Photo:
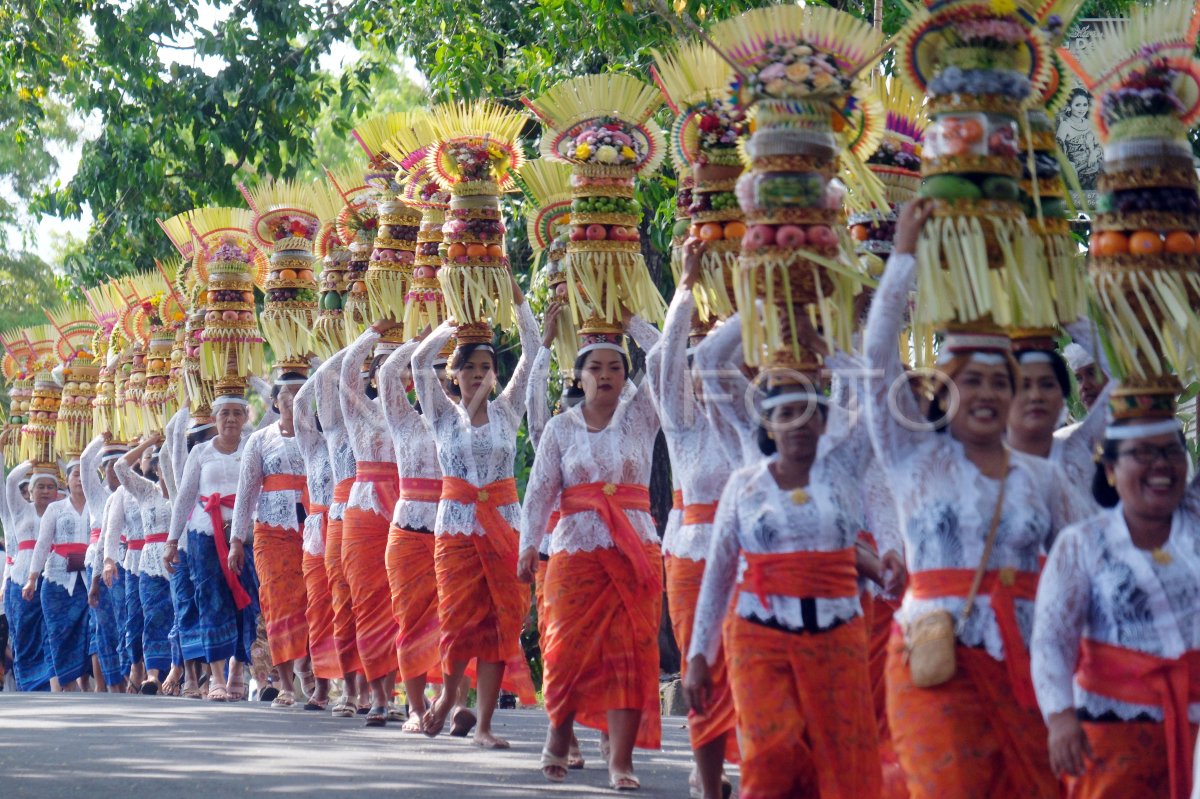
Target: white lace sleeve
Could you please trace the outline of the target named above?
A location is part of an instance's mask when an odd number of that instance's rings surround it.
[[[411,358],[419,343],[415,338],[392,351],[378,369],[376,375],[380,399],[388,426],[393,430],[400,428],[417,413],[408,399],[404,376],[406,371],[411,372]]]
[[[58,518],[61,507],[59,502],[54,502],[49,505],[40,520],[37,538],[29,569],[29,575],[40,575],[45,568],[54,540]]]
[[[532,367],[526,393],[526,421],[530,440],[536,452],[547,423],[550,417],[549,398],[549,386],[551,351],[544,347],[540,347]]]
[[[698,655],[703,656],[710,666],[715,663],[721,639],[722,626],[736,586],[740,551],[737,508],[740,492],[732,479],[728,484],[719,501],[699,596],[697,602],[690,649],[687,655],[688,660]]]
[[[160,476],[163,481],[169,498],[175,495],[176,488],[174,469],[171,459],[171,451],[169,447],[163,445],[159,452],[159,466]]]
[[[372,421],[376,412],[365,393],[365,382],[361,368],[367,357],[373,350],[380,337],[373,329],[369,328],[346,348],[340,369],[341,385],[340,400],[343,419],[353,440],[358,442],[371,433],[364,428]]]
[[[240,471],[232,516],[231,539],[245,542],[249,540],[253,529],[254,519],[261,492],[264,476],[262,442],[264,437],[259,431],[250,436],[246,443],[242,454]]]
[[[1043,570],[1037,592],[1034,623],[1030,648],[1032,676],[1038,703],[1044,717],[1075,707],[1073,677],[1076,669],[1080,642],[1090,603],[1089,570],[1084,558],[1083,526],[1074,526],[1064,531],[1054,546]]]
[[[179,492],[173,503],[169,536],[169,541],[178,541],[184,532],[197,501],[199,495],[202,466],[198,454],[202,445],[198,445],[189,455],[179,487]]]
[[[704,338],[695,350],[693,365],[701,376],[705,412],[734,463],[741,464],[746,461],[749,453],[747,441],[752,440],[755,423],[747,409],[745,401],[751,386],[738,367],[742,364],[740,315],[734,314]]]
[[[531,473],[527,485],[522,512],[522,527],[520,539],[520,550],[540,549],[551,513],[558,505],[563,484],[562,454],[555,430],[562,425],[549,424],[546,428],[537,449]]]
[[[27,462],[19,465],[11,471],[5,483],[3,517],[6,528],[15,530],[17,517],[20,509],[26,504],[20,493],[20,482],[32,472],[32,465]]]
[[[88,445],[80,456],[81,479],[92,527],[99,528],[104,506],[109,490],[99,475],[99,456],[104,444],[103,439],[97,435]]]
[[[525,400],[531,370],[536,351],[540,346],[540,328],[527,302],[522,302],[517,305],[517,322],[522,352],[506,386],[493,404],[502,408],[508,415],[516,428],[525,412]]]
[[[111,560],[120,564],[120,538],[122,534],[126,518],[123,493],[116,490],[110,497],[105,507],[104,522],[102,526],[101,548],[103,561]]]
[[[884,275],[871,303],[865,334],[864,349],[869,372],[866,415],[874,448],[884,467],[890,469],[905,459],[928,433],[910,429],[896,414],[911,423],[922,418],[915,398],[905,385],[892,390],[904,377],[897,342],[904,323],[903,316],[907,303],[908,292],[913,283],[916,264],[915,257],[907,254],[893,254],[888,260]]]
[[[344,425],[339,394],[341,364],[347,350],[341,349],[322,364],[314,375],[317,412],[326,435],[339,429]]]
[[[1105,377],[1112,381],[1112,372],[1103,346],[1101,345],[1096,327],[1090,318],[1083,316],[1074,322],[1066,324],[1064,328],[1074,342],[1084,349],[1096,361]]]
[[[188,456],[187,443],[187,437],[190,420],[190,416],[186,409],[181,409],[174,417],[177,421],[175,427],[167,436],[165,444],[171,451],[171,458],[175,479],[175,483],[172,500],[178,492],[178,486],[182,479],[182,472],[185,468]]]
[[[654,435],[658,434],[658,414],[655,406],[653,390],[648,380],[641,384],[631,402],[630,412],[641,418],[653,418]],[[660,332],[650,324],[637,315],[633,315],[628,321],[627,332],[644,352],[651,352],[659,341],[661,336]]]
[[[1062,443],[1061,465],[1071,481],[1085,491],[1089,491],[1094,470],[1093,454],[1097,445],[1102,443],[1107,424],[1109,400],[1112,392],[1118,384],[1113,380],[1109,380],[1082,422],[1075,427]]]
[[[248,380],[251,389],[257,394],[264,404],[264,412],[255,425],[251,428],[248,423],[246,432],[253,432],[264,428],[278,421],[279,415],[273,408],[273,401],[271,396],[273,389],[272,384],[266,380],[256,375],[251,375]]]
[[[1049,505],[1051,513],[1051,523],[1048,540],[1043,544],[1044,552],[1049,552],[1052,548],[1054,541],[1063,530],[1090,517],[1095,515],[1096,509],[1080,487],[1075,485],[1069,480],[1061,467],[1049,461],[1042,462],[1049,473],[1043,483],[1044,487],[1049,493]]]
[[[667,429],[691,427],[692,415],[698,411],[690,377],[687,373],[687,345],[689,328],[695,305],[693,292],[678,288],[673,297],[665,319],[663,331],[657,343],[647,354],[646,362],[647,376],[658,404],[660,416]]]
[[[156,483],[136,473],[131,465],[122,457],[115,462],[114,468],[118,481],[133,498],[140,504],[147,503],[152,500],[154,495],[159,489]]]
[[[442,347],[453,334],[454,327],[448,322],[443,322],[440,326],[430,333],[412,354],[411,368],[415,392],[424,414],[431,426],[436,429],[439,419],[446,414],[455,412],[453,404],[446,395],[441,383],[437,378],[433,365]]]

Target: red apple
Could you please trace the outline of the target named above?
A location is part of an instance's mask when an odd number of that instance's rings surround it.
[[[808,228],[807,235],[809,241],[813,246],[821,248],[835,246],[838,242],[838,237],[830,227],[826,225],[814,225]]]
[[[237,321],[240,315],[238,311],[230,310],[225,311],[221,312],[221,321]]]
[[[239,313],[239,319],[242,321],[253,321],[255,317],[254,311],[243,311]]]
[[[748,249],[757,249],[772,246],[776,240],[776,236],[775,229],[770,225],[761,224],[751,226],[743,238],[743,244]]]
[[[627,229],[623,226],[612,226],[608,232],[608,238],[614,241],[620,241],[622,242],[627,240]]]
[[[599,224],[592,224],[587,226],[586,231],[586,240],[593,241],[605,240],[608,236],[607,228],[603,225]]]
[[[576,225],[571,228],[570,237],[570,241],[582,241],[587,240],[588,236],[587,233],[588,227],[581,225]]]
[[[803,247],[807,242],[807,237],[805,234],[804,229],[796,225],[781,225],[776,232],[776,242],[780,247],[789,248],[796,248]]]

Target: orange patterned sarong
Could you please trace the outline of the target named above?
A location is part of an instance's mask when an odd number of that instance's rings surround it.
[[[349,586],[342,567],[342,542],[343,520],[329,518],[326,530],[325,565],[330,588],[335,644],[343,674],[362,672],[362,666],[357,647],[355,620]],[[333,497],[334,503],[346,503],[353,478],[348,478],[335,485]]]
[[[580,724],[607,732],[607,710],[637,709],[642,713],[635,746],[657,750],[661,745],[661,715],[658,680],[659,672],[658,628],[661,615],[662,578],[644,583],[633,578],[630,560],[622,549],[602,548],[587,552],[552,554],[545,581],[546,638],[543,645],[545,668],[543,690],[547,712],[553,725],[563,725],[572,714]],[[651,574],[661,575],[661,555],[657,544],[642,543],[641,558],[657,567]],[[564,496],[564,513],[568,512]]]
[[[1084,721],[1082,725],[1094,755],[1086,761],[1087,768],[1080,777],[1066,779],[1068,799],[1158,799],[1172,796],[1166,729],[1162,722],[1111,722],[1097,723]],[[1197,726],[1189,724],[1190,747],[1194,748],[1197,735]]]
[[[702,715],[690,710],[688,717],[689,735],[693,749],[698,749],[722,735],[726,735],[725,758],[731,762],[738,762],[738,749],[736,737],[737,718],[725,662],[724,645],[718,652],[717,662],[711,669],[713,688],[709,709]],[[696,606],[706,562],[668,556],[665,560],[668,607],[675,639],[681,653],[681,678],[686,678],[687,654],[690,649]]]
[[[323,556],[304,553],[302,564],[308,602],[306,612],[309,635],[309,647],[314,675],[319,678],[334,679],[342,677],[341,664],[334,641],[334,618],[328,577]]]
[[[393,524],[390,528],[385,558],[392,603],[392,612],[399,628],[395,642],[401,680],[408,680],[425,675],[429,681],[442,682],[439,653],[440,629],[438,614],[437,584],[434,567],[434,534],[406,530]]]
[[[306,613],[308,601],[303,572],[302,536],[299,531],[291,531],[255,522],[253,549],[259,584],[259,599],[273,665],[301,659],[307,654],[309,634]]]
[[[519,582],[516,575],[518,534],[504,519],[498,508],[518,501],[515,481],[511,478],[489,484],[481,488],[455,477],[444,477],[442,498],[475,505],[477,522],[485,535],[437,535],[435,543],[435,568],[438,590],[438,612],[442,633],[439,647],[443,669],[448,673],[453,663],[473,661],[506,663],[502,688],[516,694],[523,705],[536,703],[536,695],[520,641],[520,633],[529,610],[531,599],[528,586]]]
[[[375,681],[399,669],[395,645],[398,630],[391,604],[391,594],[385,560],[390,522],[376,512],[348,506],[345,512],[342,543],[342,565],[351,596],[358,653],[366,679]]]
[[[869,689],[865,622],[858,618],[822,633],[781,631],[734,616],[727,629],[727,666],[737,711],[742,763],[739,795],[744,799],[785,799],[802,796],[819,796],[823,799],[875,799],[880,795],[881,779],[878,742]]]
[[[1047,730],[1038,709],[1022,707],[1015,699],[1008,666],[981,649],[956,646],[957,672],[950,681],[932,688],[918,688],[912,684],[900,629],[894,626],[889,648],[886,672],[888,713],[893,745],[907,779],[912,799],[947,799],[951,797],[1020,797],[1024,799],[1056,799],[1059,786],[1050,768],[1047,744]]]

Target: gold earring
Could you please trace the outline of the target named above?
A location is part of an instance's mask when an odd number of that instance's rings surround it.
[[[1107,484],[1111,487],[1115,488],[1115,478],[1111,474],[1107,474],[1106,477]]]
[[[766,435],[769,440],[774,440],[775,438],[773,431],[768,431]]]

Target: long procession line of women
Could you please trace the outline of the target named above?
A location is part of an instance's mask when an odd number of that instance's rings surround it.
[[[277,707],[295,706],[298,675],[309,711],[329,709],[331,682],[344,687],[331,713],[434,737],[448,727],[485,748],[509,748],[491,726],[500,691],[537,700],[519,636],[532,604],[538,621],[548,728],[538,768],[552,783],[585,766],[573,727],[598,728],[612,789],[637,790],[633,750],[661,746],[657,633],[664,594],[685,666],[695,797],[729,796],[726,764],[739,763],[740,797],[1190,796],[1200,701],[1200,501],[1176,404],[1200,361],[1200,197],[1187,134],[1200,115],[1199,10],[1185,0],[1139,7],[1080,54],[1057,49],[1080,2],[928,1],[893,41],[833,8],[771,6],[715,24],[704,38],[655,55],[654,84],[616,73],[571,79],[523,103],[541,125],[540,158],[526,163],[520,141],[529,114],[482,100],[369,119],[354,131],[368,164],[309,186],[269,179],[242,189],[247,208],[197,208],[161,222],[180,258],[149,273],[84,290],[87,301],[51,312],[49,325],[2,334],[14,409],[5,432],[6,604],[20,689],[99,687],[230,701],[246,697],[246,666],[278,671]],[[1086,271],[1066,222],[1079,184],[1055,143],[1052,114],[1064,100],[1068,67],[1097,95],[1105,160]],[[672,260],[678,287],[665,304],[644,264],[635,186],[670,156],[681,179]],[[525,193],[528,231],[548,293],[541,329],[508,263],[501,194]],[[665,433],[677,492],[661,541],[649,508],[653,441]],[[523,499],[513,474],[521,422],[537,449]],[[521,355],[502,383],[496,329],[518,333]],[[1073,371],[1088,413],[1060,428]],[[271,371],[257,387],[270,411],[252,428],[246,386]],[[895,49],[900,75],[889,83],[870,74],[884,51]],[[646,377],[632,381],[627,335],[646,353]],[[550,413],[551,360],[566,379],[558,414]],[[676,120],[667,134],[652,119],[665,99]],[[409,714],[390,703],[402,683]]]

